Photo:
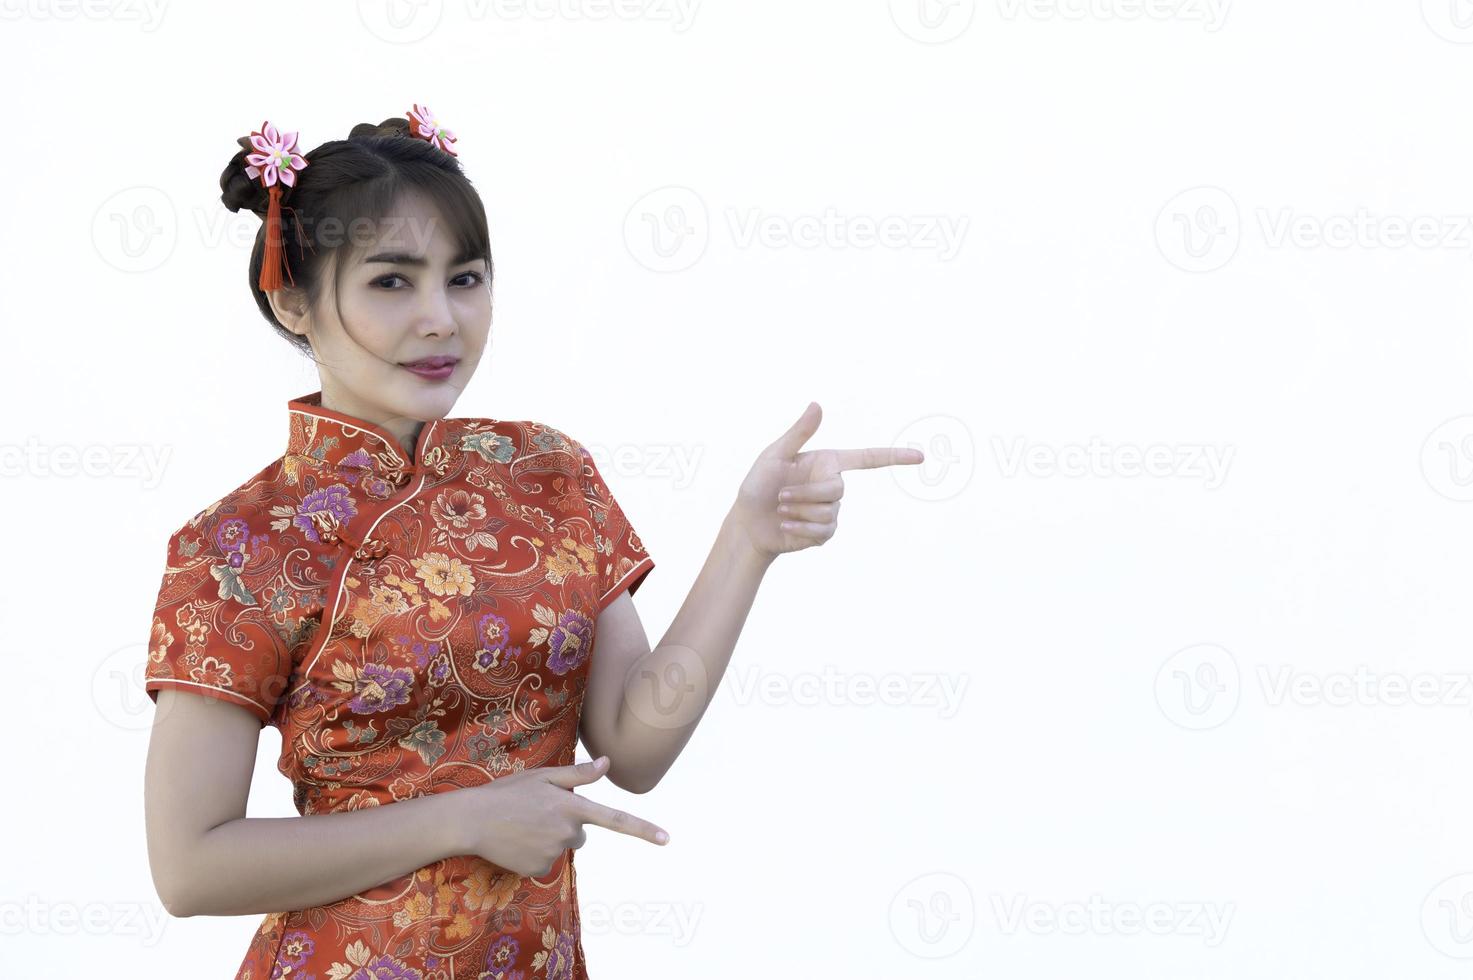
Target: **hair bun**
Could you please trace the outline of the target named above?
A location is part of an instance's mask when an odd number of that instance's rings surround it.
[[[231,211],[249,210],[264,217],[269,207],[269,193],[258,178],[251,178],[246,171],[246,156],[255,150],[251,147],[248,137],[241,137],[238,141],[243,147],[232,159],[222,173],[220,180],[221,200],[225,207]]]
[[[379,124],[369,123],[359,123],[352,128],[349,134],[349,138],[365,137],[380,137],[411,136],[409,120],[406,116],[390,117]]]

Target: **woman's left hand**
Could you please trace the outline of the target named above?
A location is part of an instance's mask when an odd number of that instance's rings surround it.
[[[781,554],[823,544],[835,533],[843,486],[842,471],[923,463],[924,455],[919,449],[893,447],[835,450],[831,449],[799,451],[821,423],[821,407],[811,402],[794,425],[761,453],[743,481],[727,521],[748,540],[757,554],[768,561]]]

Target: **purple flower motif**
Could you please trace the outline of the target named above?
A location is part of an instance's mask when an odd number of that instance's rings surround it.
[[[216,543],[222,552],[227,552],[240,549],[248,537],[248,525],[244,520],[237,518],[232,518],[221,522],[217,528],[215,534]]]
[[[351,974],[347,980],[423,980],[423,975],[421,971],[414,969],[386,954],[381,954]]]
[[[370,663],[364,667],[355,681],[355,695],[350,702],[350,709],[356,713],[374,713],[389,710],[408,701],[412,674],[408,669],[394,668],[379,663]]]
[[[308,540],[315,542],[320,541],[312,514],[325,513],[334,519],[331,523],[341,524],[357,514],[356,508],[348,487],[342,484],[336,484],[330,487],[317,490],[307,495],[299,505],[298,514],[294,519],[294,525],[303,531]]]
[[[573,975],[572,944],[572,934],[565,932],[558,935],[554,948],[548,951],[548,958],[546,964],[546,974],[547,980],[571,980]]]
[[[450,668],[448,659],[441,658],[436,660],[431,666],[430,671],[431,682],[437,685],[442,684],[448,676]]]
[[[485,959],[485,967],[496,975],[494,971],[515,965],[516,958],[519,951],[519,944],[517,940],[509,936],[501,936],[489,949]]]
[[[550,670],[559,675],[565,674],[579,665],[586,659],[593,636],[593,621],[575,609],[568,609],[561,615],[558,625],[551,633],[549,639],[550,654],[547,663]]]
[[[345,456],[338,464],[342,467],[361,468],[365,468],[371,466],[372,462],[372,457],[364,450],[360,448]]]
[[[294,968],[302,966],[315,949],[315,940],[305,932],[299,931],[286,933],[281,943],[278,958],[279,963]]]
[[[493,613],[487,613],[478,620],[478,633],[483,647],[489,650],[503,650],[508,638],[508,625],[505,619]]]

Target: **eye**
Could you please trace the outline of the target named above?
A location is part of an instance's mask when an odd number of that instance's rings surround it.
[[[470,286],[479,286],[485,282],[485,275],[479,272],[473,271],[468,271],[456,277],[457,280],[468,276],[471,277],[472,282],[466,285]]]
[[[389,274],[374,280],[371,284],[375,286],[381,286],[388,288],[386,284],[391,280],[400,280],[405,278],[397,274]]]

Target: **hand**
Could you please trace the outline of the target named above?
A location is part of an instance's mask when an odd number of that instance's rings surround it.
[[[812,401],[794,425],[761,453],[738,490],[737,500],[727,521],[763,559],[825,543],[836,532],[836,521],[844,486],[841,473],[845,470],[919,464],[925,459],[920,449],[892,447],[799,451],[820,425],[822,413],[817,403]]]
[[[609,767],[607,755],[590,762],[566,766],[540,767],[496,778],[485,785],[455,791],[455,795],[464,799],[463,821],[470,827],[468,852],[522,876],[545,877],[565,850],[581,847],[587,839],[583,824],[593,824],[663,845],[661,828],[649,822],[571,793],[576,786],[591,784],[603,776]]]

